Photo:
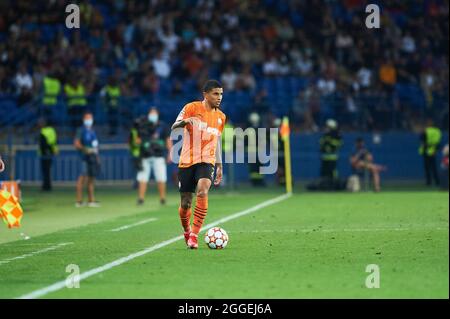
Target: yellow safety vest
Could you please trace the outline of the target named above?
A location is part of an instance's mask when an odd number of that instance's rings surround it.
[[[42,102],[45,105],[53,105],[57,104],[57,97],[60,93],[61,87],[60,81],[57,79],[46,76],[45,78],[44,76],[43,82],[44,94]]]
[[[58,151],[57,142],[57,134],[54,128],[50,126],[46,126],[41,129],[41,133],[45,138],[47,142],[47,144],[51,147],[53,155],[54,153],[55,155]]]
[[[111,86],[107,85],[105,89],[106,89],[106,93],[109,106],[116,108],[117,107],[119,103],[119,99],[121,95],[121,91],[119,86]]]
[[[64,90],[67,97],[67,103],[68,107],[71,107],[75,105],[82,106],[86,106],[87,102],[85,94],[85,90],[84,85],[80,84],[75,87],[72,86],[68,84],[64,85]]]
[[[136,128],[132,128],[131,130],[130,143],[130,151],[133,157],[139,157],[140,155],[140,145],[137,144],[138,132]]]
[[[440,129],[435,127],[430,127],[425,129],[425,138],[427,142],[427,147],[425,151],[424,147],[423,143],[419,149],[419,154],[423,156],[424,152],[425,152],[427,156],[431,156],[435,155],[437,151],[437,147],[438,147],[441,141],[442,134]]]

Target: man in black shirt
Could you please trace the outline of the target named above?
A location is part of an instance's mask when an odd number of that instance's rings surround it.
[[[137,174],[137,180],[139,184],[138,191],[138,205],[143,205],[148,182],[152,171],[153,170],[160,197],[160,203],[165,205],[166,199],[166,193],[167,171],[166,162],[170,163],[170,151],[172,147],[172,142],[170,139],[170,130],[164,123],[159,120],[159,111],[153,106],[146,116],[139,118],[136,123],[137,133],[136,143],[140,148],[139,154],[141,162],[140,169]]]
[[[45,119],[41,119],[39,122],[39,152],[41,163],[42,185],[42,191],[51,191],[52,187],[51,182],[51,168],[54,155],[58,154],[57,139],[57,134],[54,128],[50,125],[49,125]]]
[[[320,173],[322,181],[331,185],[337,180],[338,176],[337,167],[337,163],[339,155],[339,151],[341,147],[342,143],[342,138],[338,128],[337,122],[332,119],[328,119],[326,123],[326,129],[325,134],[321,137],[320,142],[321,164],[321,169]]]

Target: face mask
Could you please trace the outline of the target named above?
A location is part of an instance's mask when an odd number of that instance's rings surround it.
[[[153,124],[158,122],[158,114],[151,113],[153,114],[149,114],[148,117],[149,122],[153,123]]]
[[[87,119],[83,120],[83,122],[84,126],[88,127],[92,127],[93,123],[93,119]]]

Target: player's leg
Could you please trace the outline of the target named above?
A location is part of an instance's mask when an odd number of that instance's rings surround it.
[[[160,197],[160,202],[161,204],[165,204],[166,200],[166,191],[167,173],[167,169],[166,162],[164,157],[156,157],[152,160],[154,161],[153,165],[155,177],[156,183],[157,181],[157,186]]]
[[[194,175],[195,167],[192,166],[187,168],[178,168],[178,175],[180,198],[180,205],[178,210],[182,227],[183,227],[185,240],[187,245],[188,240],[191,230],[190,224],[191,212],[192,199],[195,188],[195,184]]]
[[[437,163],[436,156],[432,156],[430,157],[431,163],[431,167],[432,175],[434,179],[436,187],[440,185],[440,181],[437,167]]]
[[[193,193],[189,192],[184,192],[180,193],[181,200],[179,210],[179,215],[182,227],[183,227],[185,239],[186,243],[187,243],[188,238],[191,231],[190,222],[192,201]]]
[[[83,187],[85,183],[85,176],[81,175],[78,178],[76,186],[76,203],[77,207],[80,207],[82,205],[83,199]]]
[[[83,160],[81,163],[81,171],[80,175],[77,180],[76,187],[76,207],[81,207],[83,204],[83,188],[85,184],[87,181],[87,173],[88,171],[87,162]]]
[[[429,186],[430,186],[432,182],[431,180],[431,176],[430,161],[429,156],[425,155],[423,157],[424,161],[424,165],[426,181],[426,185]]]
[[[146,192],[150,174],[151,173],[150,160],[149,158],[145,158],[140,160],[142,161],[141,170],[137,172],[138,190],[138,205],[142,205],[144,202],[144,200]]]
[[[94,189],[95,177],[91,176],[88,176],[87,178],[88,190],[88,201],[89,201],[88,205],[91,207],[98,207],[98,202],[97,204],[95,200]]]
[[[209,189],[212,183],[210,178],[200,178],[197,185],[196,200],[196,205],[194,211],[194,219],[193,226],[192,230],[194,234],[198,235],[201,230],[204,220],[207,214],[208,204],[208,195]]]
[[[196,203],[194,211],[194,218],[192,230],[194,236],[198,236],[200,232],[205,218],[206,218],[208,207],[208,196],[209,190],[211,186],[214,174],[214,166],[210,164],[202,163],[197,167],[196,174],[197,185],[196,196]]]

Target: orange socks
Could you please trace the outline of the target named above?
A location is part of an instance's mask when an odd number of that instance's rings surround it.
[[[191,210],[190,208],[186,209],[183,209],[180,205],[179,210],[179,214],[182,226],[183,227],[185,232],[189,231],[190,229],[190,224]]]
[[[194,212],[194,220],[192,230],[192,232],[198,235],[201,229],[202,225],[207,213],[208,205],[208,196],[202,197],[197,196],[196,205]]]

